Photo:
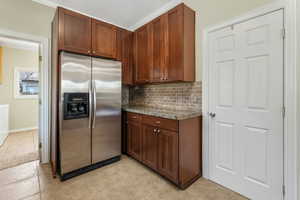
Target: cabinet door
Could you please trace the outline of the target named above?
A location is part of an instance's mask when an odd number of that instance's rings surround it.
[[[154,127],[146,125],[143,125],[143,136],[142,140],[143,156],[143,162],[147,165],[153,169],[157,169],[157,141],[156,130],[158,130]]]
[[[117,60],[122,62],[122,83],[128,85],[133,85],[133,32],[118,28],[117,31],[117,54],[116,58]]]
[[[92,52],[94,56],[99,56],[109,58],[116,59],[117,53],[117,31],[115,26],[106,23],[93,19],[92,26]]]
[[[158,134],[158,170],[160,173],[176,183],[178,183],[178,133],[176,132],[169,131],[165,130],[161,130]]]
[[[135,32],[135,82],[138,83],[145,83],[150,82],[150,80],[152,76],[152,46],[152,39],[151,35],[152,31],[152,26],[149,24],[142,27]]]
[[[142,136],[141,127],[139,123],[129,122],[128,123],[127,139],[128,141],[128,154],[137,159],[140,160],[142,159],[142,151],[141,147],[142,141]]]
[[[118,28],[117,27],[116,34],[116,60],[121,61],[122,61],[122,56],[123,46],[122,42],[123,43],[125,32],[125,30]]]
[[[166,81],[167,76],[166,75],[166,69],[168,62],[168,25],[167,21],[168,19],[168,15],[162,15],[162,16],[156,19],[152,22],[153,30],[153,76],[152,81],[155,82],[162,82]]]
[[[125,31],[123,32],[122,49],[122,78],[123,84],[132,85],[133,83],[133,33],[129,31]]]
[[[166,72],[168,82],[169,81],[173,81],[182,80],[183,78],[183,53],[184,47],[183,34],[184,36],[183,27],[183,5],[182,7],[181,5],[176,7],[168,12],[168,29],[169,47],[169,51],[168,66]]]
[[[64,50],[74,52],[76,53],[89,54],[91,53],[91,18],[65,9],[63,8],[59,8],[59,50]]]

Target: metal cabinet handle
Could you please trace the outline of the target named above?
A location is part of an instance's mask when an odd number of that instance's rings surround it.
[[[159,134],[161,132],[158,128],[157,133]]]
[[[94,80],[93,82],[93,102],[94,110],[93,114],[94,112],[93,121],[93,127],[91,128],[95,128],[96,114],[97,105],[96,94],[96,85]]]
[[[154,122],[157,124],[158,124],[162,123],[159,121]]]
[[[92,84],[93,83],[89,82],[89,128],[91,128],[92,124],[92,113],[93,115],[92,108]]]

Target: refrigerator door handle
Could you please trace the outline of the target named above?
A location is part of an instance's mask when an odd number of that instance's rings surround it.
[[[92,100],[93,96],[92,98],[92,89],[91,82],[89,82],[89,128],[91,128],[92,124],[92,113],[93,115],[92,108],[92,104],[93,106]]]
[[[95,128],[96,114],[97,105],[96,92],[96,83],[94,79],[93,81],[93,112],[94,110],[93,115],[93,123],[92,128]]]

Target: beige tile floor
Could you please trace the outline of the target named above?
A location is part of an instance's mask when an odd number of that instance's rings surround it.
[[[9,134],[9,135],[5,141],[0,147],[0,169],[3,169],[19,165],[20,164],[32,161],[37,160],[39,159],[38,150],[38,132],[39,131],[35,130],[34,131],[30,131],[14,133]]]
[[[7,200],[98,200],[247,200],[237,194],[218,185],[204,179],[200,179],[187,189],[183,191],[179,190],[175,186],[145,167],[130,158],[123,156],[121,161],[113,164],[93,171],[74,178],[64,182],[60,182],[59,179],[52,179],[51,173],[49,165],[41,165],[36,161],[0,171],[0,199]]]

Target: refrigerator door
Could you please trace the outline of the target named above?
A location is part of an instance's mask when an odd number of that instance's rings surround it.
[[[92,130],[92,164],[102,161],[121,155],[121,63],[114,61],[96,58],[92,58],[92,79],[94,95],[94,112]]]
[[[71,112],[66,110],[66,106],[73,106],[74,104],[66,105],[67,101],[64,97],[73,96],[75,102],[75,107],[80,96],[84,95],[90,104],[92,99],[87,97],[91,94],[91,57],[63,52],[62,51],[60,59],[61,63],[60,96],[59,109],[60,125],[59,138],[61,174],[64,174],[89,165],[91,164],[91,118],[92,116],[90,111],[88,111],[88,116],[81,117],[73,119],[66,119],[65,115]],[[87,109],[90,110],[91,106],[88,106]]]

